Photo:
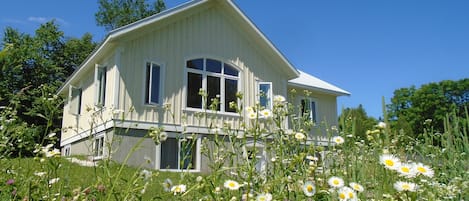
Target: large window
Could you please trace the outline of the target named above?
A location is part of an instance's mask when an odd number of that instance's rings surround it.
[[[160,144],[161,150],[160,165],[160,169],[196,169],[196,154],[197,149],[196,140],[192,139],[187,139],[181,140],[174,138],[166,138],[168,139]]]
[[[100,134],[96,135],[94,143],[94,155],[95,159],[102,158],[104,155],[104,149],[105,141],[104,143],[105,135],[103,134]]]
[[[220,101],[215,110],[226,112],[235,112],[235,109],[230,108],[230,102],[233,102],[237,104],[237,100],[236,93],[238,92],[239,72],[236,68],[231,65],[217,60],[200,58],[187,61],[186,64],[187,72],[187,91],[186,106],[190,108],[203,108],[204,106],[209,109],[216,99]],[[205,100],[200,94],[200,89],[204,90],[207,96]]]
[[[258,84],[259,100],[260,106],[265,108],[268,109],[272,109],[272,83],[270,82],[259,82]]]
[[[96,87],[97,91],[96,96],[96,105],[99,106],[103,106],[105,105],[106,87],[106,75],[107,69],[108,68],[99,66],[96,70]]]
[[[162,84],[161,80],[162,68],[157,64],[151,62],[147,62],[146,65],[146,78],[145,85],[146,83],[145,90],[145,104],[160,104],[161,102],[162,90]]]
[[[71,88],[70,86],[69,104],[69,110],[71,114],[80,115],[81,113],[82,95],[82,90],[81,88],[77,88],[72,86]]]
[[[308,120],[312,121],[315,123],[317,123],[317,105],[315,100],[311,98],[304,98],[300,100],[300,108],[301,116],[307,119]]]

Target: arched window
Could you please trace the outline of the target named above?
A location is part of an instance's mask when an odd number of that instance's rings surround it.
[[[219,102],[216,109],[223,112],[236,112],[234,108],[230,108],[230,102],[237,104],[237,100],[236,93],[238,92],[239,72],[236,68],[229,64],[214,59],[204,58],[199,58],[186,61],[187,76],[186,105],[189,108],[197,108],[202,109],[203,107],[210,108],[210,105],[217,99]],[[201,96],[199,92],[202,89],[207,94],[207,98],[205,99]]]

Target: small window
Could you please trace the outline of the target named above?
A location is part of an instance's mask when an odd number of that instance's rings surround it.
[[[71,154],[71,145],[70,144],[65,146],[64,145],[63,152],[63,156],[70,156]]]
[[[80,115],[81,113],[82,95],[82,88],[70,87],[70,99],[69,103],[70,107],[69,109],[71,114]]]
[[[258,87],[259,93],[259,100],[260,106],[265,108],[268,109],[272,109],[272,83],[270,82],[259,82],[259,89]]]
[[[107,68],[105,67],[97,67],[96,76],[97,97],[97,100],[96,105],[100,106],[104,106],[105,105],[106,87],[106,78]]]
[[[317,123],[317,108],[316,101],[315,101],[312,99],[308,98],[304,98],[303,100],[302,98],[300,103],[301,109],[301,116],[307,119],[316,123]]]
[[[145,99],[145,103],[148,104],[159,104],[160,102],[161,90],[161,67],[155,63],[147,62],[146,65],[146,82]]]
[[[186,62],[187,67],[190,68],[196,69],[199,70],[203,70],[204,60],[202,59],[193,59],[195,60],[190,60]]]
[[[100,135],[96,137],[95,136],[94,149],[94,156],[98,158],[103,156],[104,154],[104,135]]]
[[[181,140],[174,138],[169,138],[161,144],[160,169],[195,169],[196,165],[196,140],[187,139]]]

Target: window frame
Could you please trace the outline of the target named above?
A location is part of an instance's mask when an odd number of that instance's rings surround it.
[[[257,84],[257,101],[259,102],[260,106],[265,107],[265,109],[269,109],[272,110],[273,108],[273,84],[272,82],[262,81],[258,81]],[[266,106],[261,105],[261,85],[265,85],[265,84],[270,86],[270,90],[267,94],[267,97],[268,105]]]
[[[106,65],[98,65],[97,63],[95,70],[95,96],[95,105],[99,107],[105,107],[106,103],[106,98],[107,78],[107,73],[108,69]],[[103,75],[102,79],[100,76],[100,73],[102,70],[103,72],[101,75]],[[104,80],[104,85],[103,83]]]
[[[67,157],[70,156],[71,156],[71,144],[68,144],[64,146],[63,149],[63,156]]]
[[[310,121],[311,121],[316,124],[318,123],[318,102],[316,98],[312,97],[306,97],[302,96],[304,97],[299,97],[299,104],[297,104],[301,107],[299,108],[300,117],[303,117],[304,112],[301,112],[305,109],[301,108],[303,107],[302,102],[304,100],[308,100],[309,102],[310,107],[311,109],[311,104],[314,103],[314,111],[310,111],[309,110],[309,115]],[[314,112],[314,115],[313,113]]]
[[[155,169],[162,171],[175,172],[181,171],[196,172],[200,172],[201,164],[201,155],[200,151],[201,145],[201,137],[199,136],[190,140],[195,140],[194,144],[194,148],[195,153],[192,155],[196,158],[191,159],[195,161],[192,165],[192,169],[181,169],[180,156],[181,158],[181,144],[182,136],[179,134],[168,133],[168,139],[176,139],[178,143],[177,150],[177,168],[175,169],[170,169],[162,168],[161,166],[162,160],[162,156],[161,154],[163,153],[162,146],[161,144],[156,145],[156,158]],[[173,149],[169,151],[175,151],[173,147]]]
[[[144,66],[143,75],[144,79],[143,80],[143,95],[142,99],[143,101],[143,105],[148,106],[158,106],[163,104],[164,88],[164,79],[165,69],[163,64],[159,62],[149,60],[144,62]],[[150,87],[149,89],[150,84],[147,81],[147,72],[148,64],[150,64],[150,73],[154,72],[152,71],[153,65],[155,65],[159,67],[159,81],[158,98],[157,102],[152,102],[151,99]],[[150,81],[152,81],[152,77],[150,74]],[[148,95],[148,100],[147,97],[147,93]]]
[[[227,106],[229,110],[229,102],[226,102],[226,80],[235,80],[237,89],[236,92],[237,93],[241,91],[241,70],[234,64],[230,62],[225,62],[224,60],[211,57],[197,57],[186,59],[184,65],[185,65],[184,88],[185,99],[183,102],[185,110],[189,110],[198,111],[202,110],[209,109],[209,100],[205,100],[199,95],[201,99],[201,108],[188,106],[189,91],[189,87],[188,78],[190,73],[201,75],[202,79],[201,85],[203,90],[208,94],[208,77],[214,77],[219,78],[219,86],[220,90],[219,99],[220,102],[218,107],[219,107],[218,113],[235,114],[237,111],[230,111],[226,110]],[[213,60],[217,61],[221,63],[221,72],[219,73],[207,71],[207,60]],[[197,60],[202,58],[202,70],[192,68],[188,67],[187,62],[193,60]],[[227,65],[234,69],[238,72],[237,76],[225,74],[225,65]],[[235,103],[239,106],[240,102],[237,98]],[[198,92],[201,89],[197,89]]]
[[[76,87],[72,85],[70,85],[69,90],[69,97],[68,102],[69,112],[70,114],[78,116],[81,115],[82,105],[82,95],[83,91],[81,87]],[[75,90],[79,90],[78,100],[77,105],[76,111],[72,111],[74,102],[73,103],[74,97],[74,95],[73,91]]]

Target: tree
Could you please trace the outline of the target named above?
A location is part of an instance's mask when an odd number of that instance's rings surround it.
[[[44,141],[44,136],[51,132],[57,131],[61,126],[60,118],[62,110],[62,100],[54,95],[63,82],[96,46],[90,34],[85,34],[81,39],[71,38],[66,39],[63,33],[54,21],[50,21],[41,25],[36,31],[34,36],[20,32],[10,27],[7,27],[2,41],[0,53],[0,107],[9,109],[0,110],[0,113],[6,117],[14,119],[14,124],[8,123],[9,131],[2,131],[2,135],[10,135],[5,137],[9,139],[14,135],[16,136],[19,129],[21,136],[14,137],[20,141],[31,140],[40,144]],[[14,157],[19,154],[23,155],[31,150],[16,150],[11,153]],[[28,134],[28,138],[22,137]],[[1,122],[3,127],[5,122]]]
[[[436,83],[431,83],[423,85],[417,89],[413,86],[409,88],[403,88],[395,90],[394,95],[391,99],[391,103],[387,107],[389,118],[395,127],[403,129],[406,134],[412,135],[412,137],[417,138],[419,134],[423,133],[425,127],[432,127],[435,132],[444,132],[444,121],[447,116],[455,111],[457,115],[463,116],[464,109],[469,106],[469,79],[467,78],[456,81],[447,80]]]
[[[95,15],[96,21],[98,26],[102,26],[108,31],[115,29],[160,12],[165,9],[165,4],[163,0],[158,0],[153,3],[153,5],[149,5],[145,0],[99,0],[99,10]]]
[[[339,117],[339,122],[341,122],[341,130],[347,133],[352,133],[358,136],[362,139],[367,139],[366,134],[367,130],[371,130],[375,128],[374,127],[379,122],[374,118],[373,117],[369,117],[366,112],[362,105],[361,104],[356,108],[347,108],[343,110]],[[352,126],[343,126],[344,124],[350,125]],[[350,129],[348,130],[342,130],[344,129]]]

